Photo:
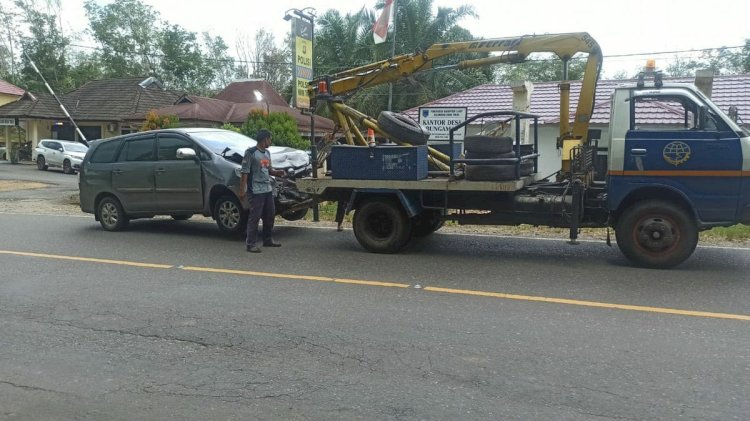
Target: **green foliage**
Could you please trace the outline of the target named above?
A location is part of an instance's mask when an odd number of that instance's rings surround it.
[[[378,45],[374,44],[372,33],[373,25],[380,12],[363,9],[356,13],[344,15],[335,10],[328,10],[317,19],[316,26],[314,60],[316,74],[329,74],[378,61],[390,57],[393,33],[389,33],[387,42]],[[433,0],[399,0],[395,18],[396,32],[396,54],[412,53],[423,50],[436,43],[464,41],[473,39],[471,33],[457,24],[462,18],[476,16],[471,6],[462,6],[455,9],[440,7],[436,15],[432,11]],[[465,70],[450,70],[418,73],[407,79],[396,82],[393,87],[393,110],[402,110],[492,81],[492,71],[488,68]],[[388,85],[378,85],[355,93],[347,100],[348,104],[367,114],[374,115],[388,107]],[[464,59],[483,57],[487,54],[464,54],[451,56],[435,65],[453,63]]]
[[[496,79],[498,83],[506,84],[514,80],[521,81],[541,82],[562,80],[562,75],[563,65],[561,60],[550,54],[540,54],[535,56],[528,61],[518,64],[501,66],[496,69]],[[568,72],[568,80],[579,80],[583,78],[586,61],[582,59],[575,58],[569,61]]]
[[[310,144],[308,140],[302,138],[299,133],[296,120],[286,113],[276,112],[267,113],[260,110],[252,110],[241,129],[242,134],[255,138],[255,136],[260,129],[268,129],[272,134],[273,144],[279,146],[286,146],[298,149],[306,150],[310,148]]]
[[[70,44],[70,40],[62,34],[57,25],[54,15],[39,11],[34,2],[23,0],[16,0],[15,4],[19,9],[27,26],[31,36],[21,39],[21,46],[23,50],[34,62],[51,87],[56,91],[71,89],[68,73],[69,69],[66,58],[66,47]],[[21,59],[23,66],[21,74],[25,87],[31,91],[38,92],[46,91],[43,81],[33,68],[25,54]]]
[[[226,130],[232,131],[234,132],[241,133],[241,129],[238,127],[230,123],[225,123],[219,128]]]
[[[174,115],[161,115],[157,114],[154,110],[147,112],[146,119],[141,126],[140,131],[145,131],[161,129],[174,128],[179,126],[179,120],[178,116]]]
[[[717,227],[701,233],[701,238],[712,239],[717,239],[737,242],[750,240],[750,226],[741,224],[739,224],[729,227]]]
[[[669,76],[695,76],[696,70],[713,70],[715,74],[735,74],[750,71],[750,39],[748,39],[743,50],[736,53],[729,49],[725,48],[721,48],[704,51],[700,57],[687,59],[676,57],[674,61],[665,68],[665,73]]]

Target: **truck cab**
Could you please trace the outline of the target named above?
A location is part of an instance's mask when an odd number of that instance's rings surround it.
[[[750,224],[750,134],[733,121],[692,84],[662,84],[657,76],[652,84],[641,80],[636,85],[617,87],[612,97],[609,136],[609,154],[607,184],[607,205],[616,228],[618,244],[626,255],[649,266],[667,266],[660,259],[691,254],[697,240],[697,232],[717,226],[729,226],[741,222]]]

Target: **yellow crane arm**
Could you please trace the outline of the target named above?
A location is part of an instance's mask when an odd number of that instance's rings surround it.
[[[531,53],[554,53],[566,64],[576,53],[589,53],[572,131],[569,128],[569,91],[564,80],[561,86],[560,139],[578,139],[585,140],[590,119],[593,112],[595,90],[601,66],[602,56],[599,45],[587,32],[573,33],[532,35],[461,42],[434,44],[422,53],[400,55],[384,60],[323,77],[312,81],[308,87],[310,97],[317,97],[319,81],[325,81],[329,96],[340,97],[360,89],[396,81],[418,72],[434,69],[434,61],[449,55],[471,53],[502,53],[484,58],[464,60],[448,67],[462,69],[504,63],[519,63],[525,61]]]

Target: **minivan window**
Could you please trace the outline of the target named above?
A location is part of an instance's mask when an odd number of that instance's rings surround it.
[[[176,155],[177,149],[184,148],[190,148],[195,149],[194,144],[189,140],[177,135],[164,134],[160,134],[158,138],[158,160],[177,160]]]
[[[90,159],[90,162],[95,163],[110,163],[115,162],[117,156],[117,152],[122,142],[121,140],[112,140],[110,141],[105,141],[98,146],[93,153]]]
[[[120,161],[151,161],[155,160],[154,151],[154,137],[146,137],[126,141],[125,145],[120,155]]]

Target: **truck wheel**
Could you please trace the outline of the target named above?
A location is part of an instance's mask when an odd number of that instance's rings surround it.
[[[411,221],[401,208],[400,204],[388,199],[376,199],[365,203],[355,211],[353,222],[353,228],[355,236],[360,244],[368,251],[376,253],[394,253],[399,251],[409,242],[411,235]]]
[[[636,204],[625,210],[616,223],[616,237],[618,246],[623,254],[634,263],[643,267],[656,268],[667,268],[675,266],[683,262],[693,253],[698,241],[698,232],[695,221],[685,210],[671,203],[660,201],[649,201]]]
[[[425,145],[430,135],[429,130],[425,127],[404,115],[388,111],[382,111],[378,117],[378,125],[388,134],[401,141],[409,143],[413,145]]]
[[[510,137],[498,137],[490,136],[476,135],[474,136],[466,136],[464,142],[464,147],[467,152],[478,153],[495,153],[500,154],[513,152],[513,139]]]
[[[289,221],[295,221],[300,220],[304,218],[308,212],[308,207],[303,209],[292,212],[289,212],[281,214],[281,216],[284,220]]]
[[[421,214],[413,218],[412,219],[412,236],[419,238],[426,237],[439,229],[443,226],[444,222],[439,211],[426,211]]]
[[[117,198],[110,196],[102,199],[97,206],[97,215],[101,225],[106,231],[122,231],[129,225],[129,218],[125,213],[120,203]]]
[[[247,224],[247,212],[242,207],[239,200],[234,195],[226,194],[218,199],[214,207],[213,217],[216,221],[219,228],[222,232],[228,235],[239,235],[245,232]]]

